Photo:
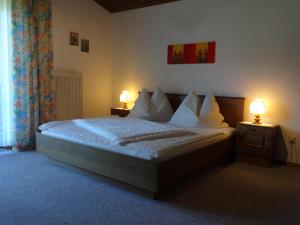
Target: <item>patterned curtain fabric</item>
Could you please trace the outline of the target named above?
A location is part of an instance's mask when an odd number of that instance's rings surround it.
[[[53,64],[52,31],[51,16],[51,0],[13,0],[12,5],[13,41],[14,72],[13,77],[15,92],[14,102],[15,104],[15,120],[16,138],[16,148],[20,150],[33,148],[35,144],[35,132],[40,124],[46,122],[51,121],[55,119],[55,110],[52,72]]]

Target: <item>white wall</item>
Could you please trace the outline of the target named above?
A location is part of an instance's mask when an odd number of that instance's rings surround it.
[[[85,117],[90,117],[108,114],[111,102],[111,34],[111,14],[98,5],[94,0],[53,0],[53,25],[54,69],[61,71],[69,71],[78,72],[83,74],[83,112]],[[69,34],[71,31],[79,33],[80,38],[88,39],[90,42],[90,53],[84,53],[80,51],[80,46],[76,47],[69,45]]]
[[[298,149],[298,160],[300,164],[300,120],[299,116],[300,108],[300,93],[299,89],[300,79],[300,31],[299,27],[300,15],[300,0],[209,0],[185,0],[177,2],[120,13],[113,16],[113,44],[112,97],[113,105],[119,105],[118,98],[122,89],[128,89],[136,98],[136,91],[143,87],[151,89],[159,85],[167,92],[187,93],[190,89],[194,88],[200,93],[212,92],[217,95],[242,96],[247,98],[245,117],[249,120],[249,102],[253,99],[259,97],[266,101],[268,112],[264,117],[264,122],[280,123],[286,143],[288,136],[296,135],[297,143],[292,150]],[[189,43],[214,40],[217,44],[215,64],[178,65],[167,65],[167,45],[177,43]],[[279,159],[285,159],[286,151],[290,152],[288,160],[296,162],[296,158],[291,159],[290,145],[280,145]]]

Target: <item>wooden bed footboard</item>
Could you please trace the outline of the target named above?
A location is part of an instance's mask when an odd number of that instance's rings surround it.
[[[157,160],[147,160],[109,151],[86,146],[58,139],[39,133],[36,134],[37,144],[36,142],[37,151],[42,153],[50,158],[94,173],[126,184],[136,188],[141,192],[149,197],[156,198],[161,194],[171,188],[178,183],[193,175],[198,174],[205,170],[233,160],[234,147],[233,136],[217,143],[200,149],[168,159],[159,161]]]

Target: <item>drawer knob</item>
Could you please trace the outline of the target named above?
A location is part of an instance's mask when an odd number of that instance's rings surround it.
[[[256,128],[251,128],[252,132],[256,132]]]

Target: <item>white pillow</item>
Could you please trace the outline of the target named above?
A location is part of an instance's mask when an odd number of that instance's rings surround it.
[[[128,116],[129,117],[136,117],[140,118],[149,119],[150,117],[150,105],[151,103],[149,95],[146,89],[142,89],[140,94],[138,98],[135,102],[135,104],[134,106],[131,110]]]
[[[198,123],[199,123],[197,114],[199,107],[199,99],[195,91],[193,90],[192,90],[180,105],[174,114],[169,122],[171,124],[182,127],[197,127]]]
[[[199,118],[199,125],[197,125],[201,128],[220,128],[222,123],[224,119],[223,115],[220,112],[220,110],[217,102],[216,101],[215,96],[211,95],[212,94],[207,94],[205,98],[201,107]]]
[[[158,121],[162,121],[164,122],[169,121],[173,114],[173,110],[166,96],[160,88],[161,87],[157,87],[154,92],[151,98],[151,107],[150,105],[151,111],[151,120]]]
[[[142,90],[138,98],[135,103],[135,105],[128,115],[128,117],[134,117],[141,118],[149,120],[160,121],[164,122],[169,121],[173,113],[173,110],[168,100],[168,99],[161,89],[159,88],[160,87],[156,88],[151,98],[151,101],[149,95],[146,89],[142,89]]]

